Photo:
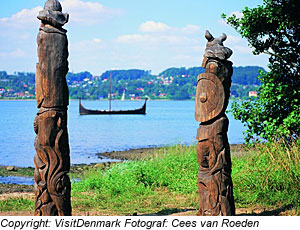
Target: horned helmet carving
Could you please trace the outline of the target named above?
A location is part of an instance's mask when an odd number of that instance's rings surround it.
[[[227,47],[224,46],[223,43],[227,38],[227,36],[224,32],[219,38],[214,38],[211,33],[207,30],[206,29],[205,38],[206,38],[208,42],[207,41],[204,57],[211,58],[216,58],[222,60],[227,60],[232,54],[233,53],[231,49]]]

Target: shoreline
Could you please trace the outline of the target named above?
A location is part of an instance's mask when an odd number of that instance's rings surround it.
[[[113,202],[109,198],[105,204],[100,205],[98,199],[93,202],[83,202],[83,198],[86,200],[93,196],[97,196],[97,189],[94,191],[79,190],[79,194],[76,194],[76,184],[75,187],[75,192],[72,197],[73,207],[73,214],[78,215],[95,215],[99,216],[108,215],[112,216],[121,215],[158,215],[187,216],[196,215],[197,209],[197,204],[194,198],[198,198],[196,189],[188,194],[178,194],[162,187],[155,188],[155,197],[151,194],[145,198],[148,204],[154,204],[154,206],[149,206],[149,209],[139,209],[143,203],[138,206],[138,209],[134,207],[130,209],[121,210],[117,204],[107,205]],[[27,186],[14,184],[0,184],[0,200],[5,208],[0,213],[2,215],[8,215],[12,216],[17,215],[32,215],[34,208],[35,196],[33,191],[34,185]],[[251,201],[247,203],[236,201],[236,214],[246,216],[269,215],[288,215],[290,216],[299,215],[297,203],[283,202],[279,198],[277,202],[271,205],[266,202],[262,201],[251,203]],[[135,160],[137,155],[141,159],[148,159],[146,157],[151,157],[151,152],[158,156],[164,153],[166,147],[158,148],[144,148],[122,151],[116,151],[101,153],[101,155],[107,154],[111,157],[124,158],[129,154],[134,152],[135,154],[130,155],[131,160]],[[251,156],[254,149],[244,144],[230,144],[231,154],[235,163],[240,160],[243,162],[247,156]],[[91,174],[96,178],[98,173],[108,169],[115,164],[105,166],[103,163],[83,166],[82,165],[77,175]],[[196,146],[192,145],[185,150],[180,147],[171,147],[173,149],[167,149],[167,153],[171,150],[177,151],[177,148],[181,150],[180,154],[181,158],[185,158],[186,150],[190,157],[195,154]],[[236,178],[235,184],[242,187],[240,181],[243,177],[243,171],[240,175],[239,170],[234,176],[242,175],[241,178]],[[250,172],[257,167],[256,162],[251,162]],[[71,172],[69,177],[74,180],[75,173]],[[258,167],[266,168],[261,163]],[[31,207],[28,209],[28,202],[30,202]],[[164,203],[158,204],[157,200]],[[22,205],[21,209],[15,208]],[[237,193],[243,193],[239,189]],[[198,164],[193,164],[193,168]],[[133,200],[131,204],[137,201]],[[119,175],[118,173],[113,175]],[[173,197],[173,199],[168,198]]]
[[[34,98],[23,99],[9,98],[2,98],[0,101],[36,101],[36,99]],[[181,100],[167,99],[154,99],[148,98],[148,102],[149,100],[152,101],[195,101],[195,98]],[[92,101],[109,101],[109,99],[83,99],[81,100]],[[241,101],[246,99],[236,97],[238,98],[231,98],[228,100],[233,101]],[[143,101],[146,99],[133,99],[135,100],[128,99],[123,100],[126,101]],[[72,101],[77,101],[80,99],[76,99],[73,98],[68,100]],[[112,101],[123,101],[120,99],[115,99]]]
[[[98,153],[94,154],[100,158],[100,159],[104,157],[109,159],[107,160],[119,160],[119,162],[133,160],[142,160],[153,157],[156,151],[158,151],[165,148],[172,147],[170,146],[157,146],[155,147],[148,147],[136,148],[125,150],[117,150],[108,152],[108,151],[100,153]],[[26,169],[30,170],[34,170],[34,167],[30,166],[26,167],[10,165],[0,165],[0,177],[3,173],[4,172],[2,170],[7,168],[8,166],[12,166],[16,168],[16,170],[8,171],[6,172],[9,172],[13,175],[17,175],[17,171],[23,169],[22,173],[26,176],[28,176],[28,171],[26,171]],[[246,145],[244,144],[230,144],[230,147],[231,155],[238,156],[240,156],[244,154]],[[108,162],[103,162],[99,163],[97,162],[86,164],[87,163],[71,164],[71,168],[75,168],[83,166],[87,166],[104,165],[114,163],[119,163],[115,161],[106,161]],[[189,145],[192,146],[197,146],[195,145]]]
[[[119,162],[111,161],[103,162],[99,163],[81,164],[73,164],[71,165],[69,174],[71,178],[78,178],[86,172],[90,170],[95,170],[99,169],[104,170],[114,164],[120,163],[124,161],[128,161],[133,160],[133,161],[142,160],[148,159],[154,156],[157,152],[169,147],[171,146],[159,146],[146,148],[148,147],[141,148],[131,149],[120,151],[115,151],[99,153],[95,154],[100,158],[103,157],[107,157],[113,160],[120,160]],[[34,171],[34,167],[19,167],[11,165],[3,166],[5,165],[0,165],[0,177],[20,177],[33,178]],[[6,183],[0,183],[0,198],[2,194],[19,193],[33,193],[33,185],[16,184]],[[247,146],[244,144],[230,144],[231,156],[243,156],[246,152],[245,147]],[[10,171],[6,168],[9,166],[13,166],[14,170]],[[196,145],[190,145],[193,146],[196,148]]]
[[[35,101],[37,100],[33,98],[23,99],[7,98],[6,98],[2,98],[0,101]],[[169,99],[154,99],[148,98],[148,102],[149,100],[152,101],[194,101],[194,99],[177,100]],[[83,99],[81,100],[92,101],[109,101],[109,99]],[[125,99],[124,101],[145,101],[145,99],[136,99],[132,100],[130,99]],[[68,99],[71,101],[77,101],[80,99],[76,99],[72,98],[74,99]],[[121,99],[114,99],[111,101],[122,101]]]
[[[114,160],[122,160],[120,161],[129,160],[142,160],[153,156],[155,152],[155,151],[166,148],[171,147],[169,146],[159,146],[155,147],[148,147],[132,149],[127,150],[115,151],[108,152],[98,153],[96,155],[101,158],[101,156],[107,157]],[[230,144],[230,147],[231,155],[239,156],[243,154],[245,152],[244,148],[247,146],[244,144]],[[193,146],[195,145],[191,145],[189,146]]]

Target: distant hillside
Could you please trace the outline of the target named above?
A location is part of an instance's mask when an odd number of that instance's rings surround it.
[[[135,69],[125,70],[118,70],[106,71],[100,76],[94,76],[87,71],[79,73],[67,73],[67,81],[71,98],[96,99],[108,98],[109,90],[109,81],[110,73],[112,76],[112,94],[115,99],[119,99],[125,90],[126,94],[126,98],[139,99],[147,96],[153,99],[170,99],[179,100],[190,99],[195,96],[197,80],[199,74],[204,72],[204,68],[200,67],[184,68],[186,67],[177,68],[173,67],[163,71],[158,75],[151,75],[151,71]],[[9,75],[4,71],[0,71],[0,98],[34,98],[35,84],[35,73],[16,73],[13,75]],[[231,95],[234,97],[247,98],[250,91],[256,91],[259,84],[257,77],[260,69],[264,71],[263,68],[255,66],[249,66],[245,67],[234,67],[232,80]]]
[[[233,71],[232,82],[237,84],[246,85],[260,85],[260,81],[258,79],[259,71],[262,70],[263,72],[267,72],[261,67],[255,66],[246,66],[244,67],[233,67]]]
[[[15,98],[13,97],[20,98],[33,98],[35,93],[35,74],[33,73],[26,73],[20,72],[16,73],[13,75],[9,75],[4,71],[0,71],[0,98],[11,98],[9,97]]]
[[[109,79],[111,73],[113,79],[116,80],[135,80],[143,77],[144,76],[150,75],[151,71],[148,71],[136,69],[131,69],[127,70],[112,70],[104,72],[101,76],[102,79]]]
[[[73,73],[69,72],[66,77],[67,81],[70,82],[76,82],[74,81],[80,82],[85,81],[83,80],[87,78],[89,79],[93,76],[92,74],[86,71],[85,72],[75,73]]]
[[[198,76],[199,74],[204,72],[204,68],[200,67],[194,67],[186,69],[185,67],[178,68],[172,67],[173,68],[169,68],[160,73],[159,76],[170,77],[183,77],[181,76],[189,77]]]
[[[257,77],[259,74],[259,70],[266,72],[262,67],[254,66],[248,66],[244,67],[233,67],[233,70],[232,83],[234,83],[242,85],[259,85],[260,83]],[[172,67],[174,68],[169,68],[160,73],[159,76],[170,77],[186,76],[187,77],[195,77],[204,72],[204,68],[202,67],[194,67],[186,69],[185,67],[177,68]]]

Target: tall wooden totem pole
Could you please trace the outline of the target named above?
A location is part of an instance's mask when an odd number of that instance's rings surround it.
[[[199,165],[198,180],[198,187],[200,199],[198,215],[208,216],[227,215],[235,215],[235,210],[233,194],[233,188],[231,176],[231,164],[230,149],[227,136],[229,122],[225,113],[228,103],[230,94],[231,78],[233,71],[231,62],[227,60],[232,54],[232,50],[224,46],[223,43],[227,37],[224,33],[220,38],[214,38],[207,30],[205,36],[208,41],[206,47],[202,65],[205,69],[205,73],[200,74],[197,79],[197,85],[195,109],[195,120],[201,122],[197,131],[197,156]]]
[[[34,145],[36,150],[36,154],[34,158],[35,170],[34,174],[36,202],[34,215],[39,216],[58,216],[71,215],[71,208],[70,195],[71,187],[70,180],[67,174],[70,167],[70,153],[68,140],[67,121],[67,107],[69,103],[69,95],[66,80],[66,75],[68,71],[68,42],[66,34],[66,30],[61,27],[68,22],[69,15],[62,12],[61,4],[56,0],[48,0],[45,4],[44,9],[39,12],[38,19],[42,21],[37,38],[38,48],[38,55],[39,61],[36,67],[36,90],[37,106],[39,110],[34,120],[34,129],[37,134]]]

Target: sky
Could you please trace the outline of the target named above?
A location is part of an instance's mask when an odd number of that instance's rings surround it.
[[[68,30],[67,34],[69,41],[69,70],[75,73],[88,71],[95,75],[100,75],[107,70],[116,69],[138,69],[151,70],[153,74],[157,74],[170,67],[188,67],[201,66],[206,42],[204,35],[206,30],[210,31],[214,37],[219,37],[222,33],[226,33],[228,37],[224,44],[233,50],[233,54],[230,60],[237,66],[257,65],[266,68],[269,58],[265,55],[253,55],[247,43],[232,27],[228,26],[221,17],[221,13],[241,15],[240,13],[246,6],[252,8],[262,4],[264,0],[216,0],[212,1],[202,0],[61,0],[63,11],[70,14],[69,22],[63,27]],[[6,1],[0,0],[0,71],[4,70],[9,73],[20,72],[35,72],[35,66],[38,61],[36,37],[39,30],[40,22],[37,18],[38,13],[43,7],[46,0],[12,0]]]

